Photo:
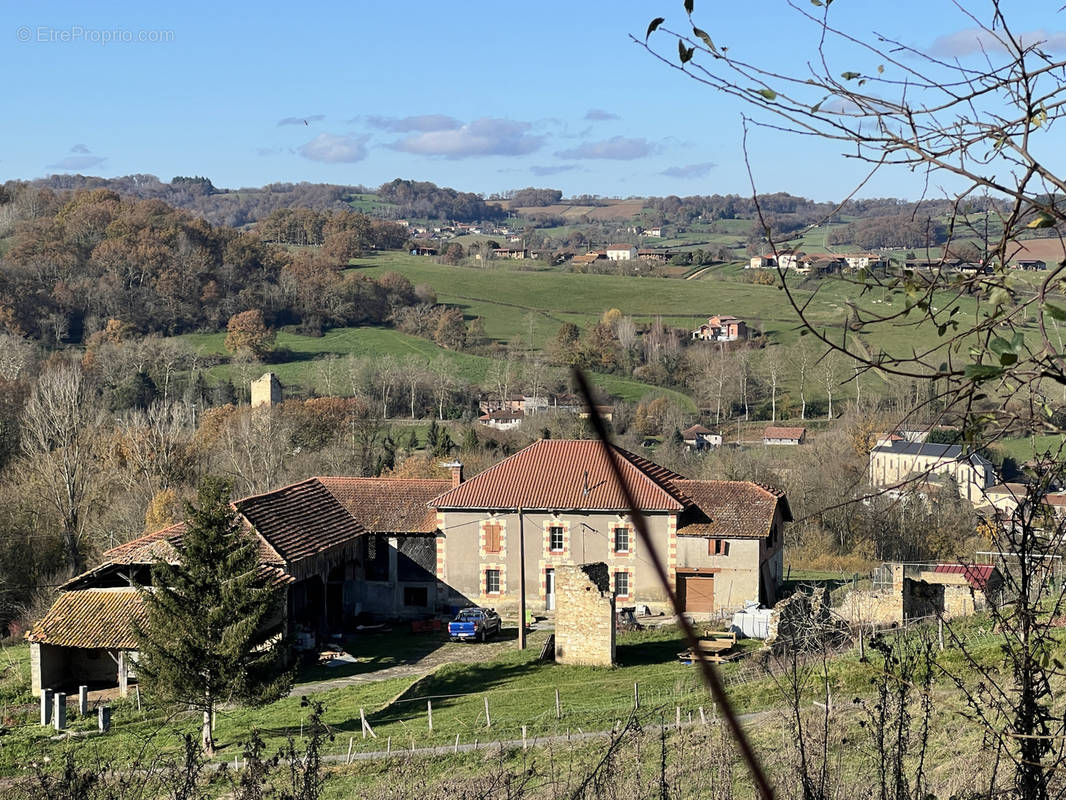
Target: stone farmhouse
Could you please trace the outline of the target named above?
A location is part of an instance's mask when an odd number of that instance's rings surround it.
[[[600,442],[590,440],[540,440],[435,499],[444,550],[440,580],[459,596],[507,610],[518,606],[521,543],[524,539],[527,607],[554,610],[555,571],[559,566],[603,561],[608,564],[614,593],[624,603],[663,607],[666,597],[629,517],[620,486],[615,481]],[[645,515],[656,548],[688,610],[697,614],[742,606],[749,601],[773,604],[782,575],[782,527],[792,516],[783,492],[749,482],[690,480],[626,451],[614,448],[625,476]]]
[[[982,500],[986,489],[997,482],[993,464],[977,453],[964,453],[961,446],[889,439],[873,447],[870,453],[869,477],[871,487],[889,488],[900,487],[909,481],[923,479],[932,475],[948,476],[955,481],[960,496],[975,504]]]
[[[717,341],[721,342],[742,341],[749,338],[749,330],[744,320],[733,316],[725,315],[715,315],[708,318],[707,322],[702,324],[691,332],[691,338],[695,340]]]
[[[423,618],[475,603],[507,610],[518,605],[520,543],[524,538],[526,599],[531,609],[555,610],[555,569],[602,560],[608,566],[611,592],[624,604],[645,604],[664,611],[665,594],[640,543],[599,441],[541,440],[465,482],[461,463],[450,463],[451,480],[318,477],[232,503],[244,527],[258,541],[261,570],[284,589],[285,600],[270,628],[308,650],[366,618]],[[615,455],[647,518],[654,543],[686,608],[694,614],[741,607],[750,600],[772,605],[782,579],[782,528],[792,517],[786,497],[776,489],[741,481],[690,480],[617,447]],[[33,690],[82,684],[125,687],[136,671],[134,623],[145,619],[137,587],[150,585],[152,564],[161,559],[175,564],[181,559],[182,522],[105,551],[100,564],[66,583],[54,604],[29,632]]]
[[[806,427],[793,427],[767,426],[763,432],[763,445],[798,445],[803,444],[806,440]]]

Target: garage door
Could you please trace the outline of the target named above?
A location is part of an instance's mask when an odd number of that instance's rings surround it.
[[[712,576],[700,576],[689,575],[680,577],[682,582],[682,593],[685,611],[693,613],[711,613],[714,609],[714,580]]]

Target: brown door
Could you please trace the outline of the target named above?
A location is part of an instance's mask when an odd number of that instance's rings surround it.
[[[714,609],[714,581],[713,576],[680,575],[682,586],[682,594],[685,612],[693,613],[711,613]]]

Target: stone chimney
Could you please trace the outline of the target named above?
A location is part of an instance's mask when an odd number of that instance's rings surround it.
[[[449,469],[451,476],[452,488],[458,487],[464,481],[463,472],[463,464],[457,460],[441,463],[440,466]]]

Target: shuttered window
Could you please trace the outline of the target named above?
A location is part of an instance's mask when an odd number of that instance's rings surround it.
[[[500,523],[490,522],[485,524],[484,530],[485,534],[485,553],[499,553],[501,550],[501,527]]]

